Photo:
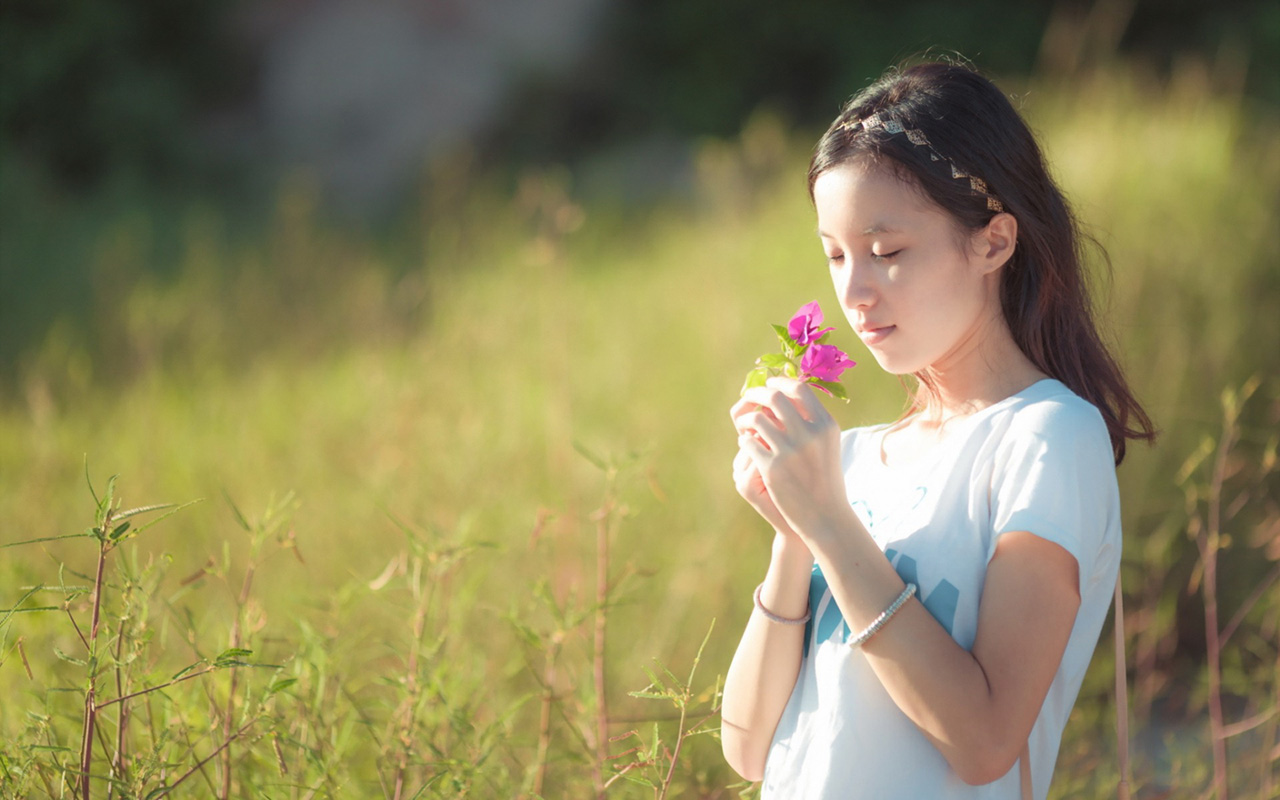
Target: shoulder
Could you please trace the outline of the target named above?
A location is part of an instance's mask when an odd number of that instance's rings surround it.
[[[1015,495],[1020,503],[1043,503],[1047,497],[1062,497],[1065,501],[1072,496],[1113,497],[1118,490],[1113,452],[1105,422],[1097,409],[1056,380],[1039,382],[1013,398],[993,422],[991,434],[987,444],[992,472],[992,482],[1005,503]]]
[[[1007,448],[1021,445],[1044,446],[1081,453],[1094,453],[1103,456],[1112,464],[1110,440],[1104,419],[1098,409],[1056,380],[1048,379],[1035,384],[1011,398],[1004,414],[1002,444]]]
[[[1105,432],[1105,424],[1099,410],[1057,380],[1045,379],[1011,397],[1009,409],[1011,419],[1016,427],[1034,432],[1054,433],[1061,432],[1082,432],[1099,426]]]
[[[1120,536],[1119,495],[1114,459],[1105,422],[1099,410],[1057,381],[1043,381],[1016,395],[1001,414],[991,441],[990,495],[997,541],[1005,532],[1026,531],[1058,544],[1075,557],[1079,566],[1082,598],[1100,569],[1118,559]]]

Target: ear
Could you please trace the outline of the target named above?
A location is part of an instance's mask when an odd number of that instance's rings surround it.
[[[984,229],[975,234],[973,241],[973,253],[983,274],[989,274],[1004,266],[1013,255],[1017,240],[1017,219],[1006,211],[995,215]]]

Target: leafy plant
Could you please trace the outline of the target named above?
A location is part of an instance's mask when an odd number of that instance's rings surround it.
[[[157,621],[152,615],[157,603],[166,610],[160,591],[167,559],[140,564],[135,557],[116,558],[122,546],[192,503],[147,505],[125,509],[116,492],[116,475],[110,478],[101,497],[95,490],[86,465],[85,476],[95,503],[94,525],[80,533],[26,540],[2,545],[6,548],[86,538],[96,546],[95,568],[84,574],[65,562],[59,564],[57,582],[30,586],[0,618],[0,645],[9,638],[15,614],[65,615],[78,648],[69,653],[54,645],[53,653],[66,669],[33,669],[19,636],[0,663],[19,652],[28,678],[44,696],[44,706],[29,711],[27,735],[0,755],[0,770],[17,797],[38,782],[52,798],[66,796],[87,800],[94,796],[157,799],[168,795],[199,774],[209,762],[221,755],[225,779],[219,797],[230,797],[230,747],[268,717],[274,696],[290,684],[288,680],[271,682],[252,695],[238,697],[236,676],[243,667],[275,667],[252,660],[253,650],[238,645],[239,633],[233,633],[233,644],[214,655],[205,655],[166,676],[154,651]],[[229,673],[228,695],[216,734],[191,717],[184,694],[196,679],[205,684],[214,673]],[[81,712],[78,739],[72,743],[65,720],[69,697],[79,698]],[[33,604],[50,595],[56,604]],[[242,604],[252,580],[246,578]],[[142,525],[135,522],[158,513]],[[70,576],[85,583],[67,583]],[[204,736],[203,744],[191,738]]]

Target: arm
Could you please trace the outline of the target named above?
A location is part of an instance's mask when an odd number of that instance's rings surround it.
[[[999,778],[1014,764],[1031,729],[1065,649],[1079,604],[1076,561],[1066,550],[1034,535],[1016,532],[1003,535],[989,567],[972,651],[963,650],[916,600],[909,601],[882,631],[863,646],[866,658],[896,704],[932,742],[963,781],[978,784]],[[742,419],[759,437],[741,445],[758,466],[768,493],[791,529],[805,543],[823,569],[835,599],[853,631],[868,625],[905,588],[902,581],[849,507],[839,467],[836,426],[809,391],[788,382],[748,393],[749,399],[769,410]]]
[[[907,603],[886,627],[863,646],[864,655],[895,703],[934,744],[960,778],[973,785],[987,783],[1004,775],[1015,763],[1029,735],[1064,652],[1080,602],[1074,557],[1057,545],[1023,531],[1004,534],[986,575],[976,638],[971,652],[961,648],[916,599]],[[855,630],[868,625],[904,586],[895,573],[888,577],[866,566],[882,564],[892,571],[884,557],[859,564],[858,534],[847,529],[814,534],[823,544],[811,543],[828,579],[834,598]]]
[[[778,625],[764,618],[754,607],[726,677],[721,710],[722,723],[721,736],[723,752],[729,765],[745,779],[758,782],[763,776],[765,761],[778,722],[793,690],[799,671],[805,626]],[[793,533],[777,532],[775,536],[770,564],[761,591],[761,602],[774,614],[795,619],[803,617],[808,605],[809,582],[814,558]]]

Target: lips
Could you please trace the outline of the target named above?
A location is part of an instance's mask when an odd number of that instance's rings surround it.
[[[871,346],[878,344],[888,337],[892,332],[896,330],[896,326],[891,325],[880,327],[866,327],[859,329],[858,333],[861,339],[866,345]]]

